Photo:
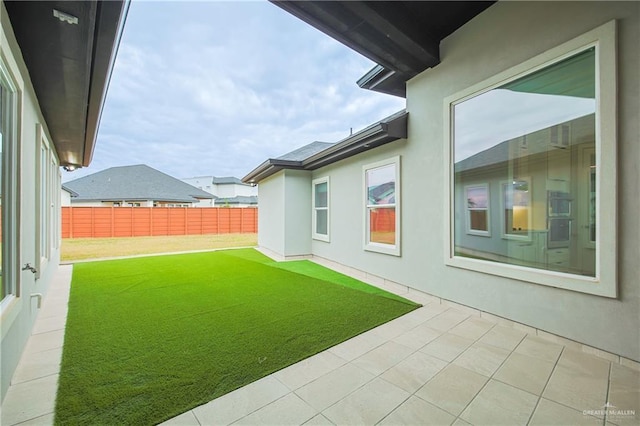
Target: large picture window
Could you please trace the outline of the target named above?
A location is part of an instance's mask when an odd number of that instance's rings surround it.
[[[400,157],[394,158],[363,167],[365,187],[365,250],[400,256],[400,217],[399,213],[400,205]]]
[[[573,41],[502,74],[487,82],[446,100],[447,118],[451,124],[447,148],[454,163],[449,166],[448,186],[451,202],[448,228],[450,245],[447,254],[447,264],[550,285],[615,297],[615,259],[601,250],[606,246],[615,251],[615,230],[604,218],[615,217],[615,143],[615,68],[611,55],[615,30],[613,23],[594,30],[602,36],[598,42]],[[611,194],[605,194],[603,187],[610,187]],[[499,215],[490,215],[490,211],[499,211]]]
[[[312,227],[313,227],[312,234],[313,238],[319,240],[328,242],[330,238],[329,227],[330,223],[329,208],[329,177],[322,177],[324,178],[315,179],[312,183],[312,199],[313,208]]]

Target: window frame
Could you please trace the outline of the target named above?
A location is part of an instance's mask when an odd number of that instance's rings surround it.
[[[36,231],[36,257],[38,264],[37,271],[35,275],[36,280],[40,278],[40,271],[44,269],[51,256],[52,241],[51,240],[51,225],[53,221],[53,212],[50,206],[52,201],[51,187],[52,183],[50,179],[52,172],[50,165],[51,159],[51,145],[46,136],[42,125],[39,122],[36,126],[36,147],[38,154],[36,157],[36,209],[36,218],[37,222]]]
[[[491,207],[490,199],[491,195],[490,191],[490,187],[488,183],[482,183],[478,184],[473,184],[465,185],[464,188],[465,199],[468,200],[468,193],[469,189],[478,188],[484,188],[486,192],[487,202],[487,206],[484,208],[469,208],[468,202],[464,202],[465,208],[466,233],[470,235],[489,237],[491,237]],[[486,211],[486,231],[471,228],[472,219],[471,221],[471,211],[481,211]]]
[[[617,179],[616,173],[617,153],[617,114],[616,95],[617,83],[616,60],[616,21],[613,20],[532,58],[514,66],[444,99],[444,141],[446,212],[444,255],[445,265],[537,284],[611,298],[617,298],[617,273],[616,269],[617,243],[617,201],[616,197]],[[454,164],[454,106],[467,100],[579,53],[593,47],[596,51],[595,68],[596,109],[595,113],[596,179],[596,272],[594,277],[566,273],[470,258],[455,255],[455,218],[454,201],[455,187]]]
[[[2,209],[2,264],[2,279],[3,285],[9,284],[5,295],[0,297],[0,313],[4,314],[14,300],[19,297],[21,292],[20,255],[20,242],[18,234],[20,227],[20,178],[18,158],[20,150],[20,117],[21,91],[16,81],[12,76],[6,63],[4,57],[0,56],[0,83],[4,92],[10,94],[9,102],[9,118],[0,118],[5,120],[9,123],[8,144],[4,139],[8,134],[3,134],[3,142],[1,160],[3,164],[1,168],[2,177],[1,181],[3,198],[0,208]],[[3,115],[5,112],[5,105],[3,105]],[[3,322],[7,319],[3,317]]]
[[[527,242],[532,240],[532,229],[533,215],[531,210],[532,200],[532,179],[528,176],[523,177],[517,177],[510,180],[503,180],[499,182],[500,186],[499,194],[500,196],[500,217],[501,237],[506,240],[527,241]],[[505,214],[506,209],[504,188],[516,181],[526,181],[529,189],[528,221],[527,233],[526,235],[518,234],[511,234],[506,231],[506,222],[507,218]]]
[[[401,256],[401,177],[401,160],[400,156],[396,156],[387,159],[364,165],[362,169],[363,183],[364,223],[364,250],[367,251],[396,256]],[[385,167],[393,164],[395,168],[395,201],[393,205],[372,205],[368,204],[368,190],[367,171]],[[389,244],[374,242],[370,241],[370,210],[373,208],[391,208],[391,206],[395,209],[395,241],[393,245]]]
[[[330,236],[331,222],[330,218],[331,206],[330,196],[331,192],[329,175],[312,180],[312,239],[330,243]],[[316,207],[316,186],[325,183],[327,186],[327,207]],[[321,234],[317,232],[317,215],[319,210],[325,210],[327,213],[327,234]]]

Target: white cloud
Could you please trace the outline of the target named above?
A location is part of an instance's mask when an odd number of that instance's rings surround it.
[[[594,99],[555,95],[510,91],[506,89],[494,89],[459,104],[455,106],[455,161],[457,162],[490,148],[502,142],[525,135],[580,117],[594,113],[596,105]]]
[[[404,107],[404,100],[360,89],[354,82],[375,64],[270,3],[263,2],[132,2],[104,110],[92,167],[64,176],[69,180],[113,166],[144,163],[177,177],[201,175],[233,175],[241,177],[269,157],[275,157],[316,140],[334,142],[348,136],[350,127],[356,131]]]

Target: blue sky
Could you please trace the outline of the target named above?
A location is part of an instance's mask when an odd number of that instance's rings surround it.
[[[268,158],[278,156],[315,140],[335,142],[349,135],[350,128],[356,131],[405,107],[404,99],[360,89],[354,82],[373,67],[374,63],[279,8],[265,1],[223,2],[189,2],[132,1],[104,108],[92,165],[87,168],[62,175],[66,182],[110,167],[143,163],[179,178],[206,175],[241,177]]]

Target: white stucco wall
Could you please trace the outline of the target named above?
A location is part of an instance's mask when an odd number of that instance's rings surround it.
[[[260,182],[259,186],[259,190],[265,201],[260,207],[258,211],[258,246],[274,252],[281,256],[285,256],[285,231],[284,227],[285,213],[284,208],[285,192],[284,171],[281,171]]]
[[[213,189],[212,193],[217,196],[221,198],[230,198],[238,196],[250,196],[257,195],[258,193],[257,187],[253,187],[248,185],[230,184],[217,184],[213,185]]]
[[[639,260],[640,222],[636,217],[640,207],[638,194],[640,147],[638,143],[638,106],[640,56],[637,43],[640,38],[640,4],[633,2],[571,2],[561,3],[529,2],[499,2],[446,39],[441,44],[441,64],[424,72],[408,82],[409,138],[405,141],[398,141],[315,171],[312,178],[331,176],[331,242],[312,241],[313,254],[416,288],[425,292],[556,334],[632,359],[640,361],[640,334],[637,327],[640,314],[640,271]],[[443,229],[446,225],[447,200],[442,179],[445,175],[443,111],[445,98],[599,26],[613,19],[618,19],[618,252],[619,298],[611,299],[445,266]],[[363,251],[363,210],[362,165],[401,155],[402,215],[402,256],[398,257]],[[269,198],[261,190],[261,210]]]
[[[67,191],[63,189],[62,191],[61,189],[61,206],[71,206],[71,194]]]
[[[0,313],[1,319],[0,395],[3,399],[24,347],[31,331],[38,312],[37,299],[29,296],[34,293],[46,294],[59,263],[59,236],[53,239],[48,259],[37,259],[37,231],[40,227],[36,203],[39,178],[37,178],[36,159],[39,154],[37,146],[37,124],[42,124],[44,136],[51,140],[17,43],[3,2],[0,6],[1,27],[0,36],[0,48],[2,59],[17,87],[19,99],[18,118],[18,145],[20,162],[17,168],[19,183],[19,230],[18,234],[20,250],[16,264],[18,268],[29,262],[39,270],[39,278],[29,271],[15,271],[16,296],[3,300],[2,309]],[[61,193],[56,192],[52,199],[58,204]],[[9,265],[3,265],[5,272]]]
[[[184,178],[180,180],[202,190],[222,198],[229,198],[237,196],[251,196],[258,195],[258,190],[257,186],[230,183],[228,184],[212,184],[214,176],[199,176],[201,177]]]
[[[285,196],[284,203],[285,219],[284,224],[285,228],[284,251],[284,256],[302,256],[311,254],[311,173],[306,171],[290,170],[285,170],[285,186],[284,190]]]
[[[283,257],[311,255],[311,173],[306,171],[285,170],[279,172],[260,182],[260,192],[264,200],[258,211],[258,243],[259,247],[269,250]]]

